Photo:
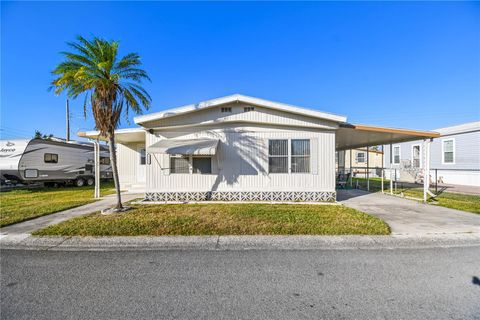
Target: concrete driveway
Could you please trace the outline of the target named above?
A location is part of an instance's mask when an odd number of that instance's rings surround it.
[[[480,215],[472,213],[431,205],[424,204],[419,202],[379,193],[370,193],[359,190],[337,190],[337,201],[347,206],[370,214],[378,217],[387,222],[390,226],[393,234],[413,234],[417,235],[434,234],[473,233],[480,233]]]

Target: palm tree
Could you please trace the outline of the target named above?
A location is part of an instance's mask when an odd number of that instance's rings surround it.
[[[65,59],[52,72],[55,78],[51,83],[57,95],[65,91],[69,97],[74,99],[85,93],[84,110],[85,117],[89,100],[91,106],[96,128],[108,141],[114,181],[117,195],[117,202],[116,209],[120,210],[122,207],[116,157],[114,130],[119,126],[122,113],[127,117],[130,110],[138,114],[142,113],[142,108],[149,109],[151,98],[141,84],[143,80],[150,80],[146,72],[140,68],[141,62],[138,53],[130,53],[119,59],[118,54],[119,41],[109,41],[96,37],[90,40],[78,36],[77,41],[66,43],[74,52],[61,52]]]

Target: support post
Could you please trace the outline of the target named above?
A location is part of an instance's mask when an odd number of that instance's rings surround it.
[[[349,158],[350,165],[350,169],[349,167],[350,173],[350,186],[352,189],[353,185],[353,178],[352,161],[352,149],[350,149],[350,160]]]
[[[392,165],[393,149],[392,144],[390,144],[390,176],[390,194],[394,195],[393,194],[393,186],[392,169]],[[396,171],[395,173],[395,178],[396,176]]]
[[[69,105],[69,101],[70,100],[66,99],[66,140],[67,142],[70,141],[70,120]]]
[[[100,146],[97,140],[94,143],[94,160],[95,180],[95,185],[94,198],[100,198],[100,176],[101,178],[100,169]]]
[[[381,167],[382,165],[381,170],[381,192],[384,193],[384,145],[382,145],[382,156]]]
[[[369,174],[370,176],[369,171],[369,147],[368,145],[366,149],[367,151],[366,153],[367,167],[366,173],[367,177],[367,191],[370,191],[370,187]]]
[[[429,190],[430,164],[430,140],[425,138],[424,143],[424,172],[424,187],[424,192],[423,199],[426,204],[427,201],[428,194]]]

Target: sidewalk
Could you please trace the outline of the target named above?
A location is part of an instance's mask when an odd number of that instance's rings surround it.
[[[92,213],[112,207],[116,202],[116,195],[110,195],[102,198],[101,200],[93,202],[89,204],[62,211],[48,215],[43,216],[33,219],[0,228],[0,239],[6,235],[14,235],[29,234],[36,230],[41,229],[53,224],[57,224],[63,221],[76,217]],[[138,198],[142,198],[142,194],[130,194],[126,193],[122,195],[122,201],[125,202]]]

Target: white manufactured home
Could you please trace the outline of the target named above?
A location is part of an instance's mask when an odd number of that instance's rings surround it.
[[[440,137],[434,139],[431,145],[430,158],[430,179],[441,184],[480,186],[480,121],[435,129],[434,131],[440,133]],[[390,155],[390,148],[385,148],[385,159],[386,165],[388,168],[388,161],[392,160],[392,168],[397,170],[397,178],[403,179],[402,174],[409,175],[404,169],[409,167],[413,170],[420,170],[424,169],[423,162],[424,153],[422,141],[415,141],[393,144],[391,153],[393,156]]]
[[[346,117],[237,94],[134,118],[138,128],[117,130],[116,135],[120,182],[123,189],[144,191],[146,200],[161,201],[336,201],[336,176],[335,151],[347,149],[438,136],[434,132],[413,131],[354,125],[347,123]],[[102,139],[96,131],[80,133],[83,138]]]

